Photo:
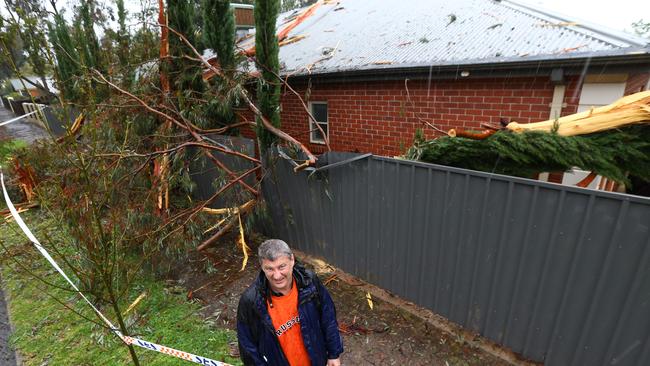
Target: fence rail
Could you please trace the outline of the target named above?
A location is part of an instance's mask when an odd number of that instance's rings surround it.
[[[295,174],[287,161],[278,159],[264,188],[277,236],[308,253],[323,257],[340,268],[431,310],[530,359],[552,365],[650,365],[650,199],[633,196],[578,188],[428,164],[372,156],[320,172]],[[355,154],[327,153],[324,158],[330,164],[352,158]]]
[[[29,117],[29,118],[42,124],[43,128],[47,126],[47,122],[46,117],[43,111],[46,108],[48,108],[48,106],[44,104],[32,103],[22,103],[24,109],[26,114],[36,112],[35,114]]]

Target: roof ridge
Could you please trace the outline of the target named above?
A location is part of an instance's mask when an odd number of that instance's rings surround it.
[[[615,30],[603,25],[598,24],[579,18],[543,8],[533,4],[517,0],[489,0],[501,3],[515,10],[519,10],[531,16],[547,21],[539,15],[555,19],[565,22],[578,23],[575,25],[565,27],[565,28],[576,33],[584,35],[595,40],[609,44],[616,47],[623,47],[611,41],[613,40],[630,44],[640,47],[648,46],[650,42],[642,37],[620,31]],[[602,38],[594,36],[594,33],[606,37]]]

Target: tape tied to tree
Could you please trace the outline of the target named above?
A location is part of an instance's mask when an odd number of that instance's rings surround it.
[[[79,295],[94,311],[97,315],[106,325],[109,329],[127,345],[132,345],[140,347],[147,350],[154,351],[174,357],[195,363],[208,366],[231,366],[230,364],[178,350],[172,348],[149,342],[133,337],[123,335],[112,323],[109,319],[100,312],[97,308],[79,289],[32,233],[18,213],[9,196],[5,185],[3,172],[0,169],[0,182],[2,186],[3,193],[6,204],[12,216],[23,232],[29,239],[40,253],[50,264],[68,283]]]

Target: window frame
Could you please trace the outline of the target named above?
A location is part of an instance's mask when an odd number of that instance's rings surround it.
[[[322,127],[324,125],[327,127],[325,137],[329,139],[330,126],[329,125],[329,106],[327,101],[311,101],[308,103],[309,111],[313,117],[314,115],[314,120],[308,116],[309,138],[310,143],[319,144],[325,145],[325,138],[314,138],[314,134],[316,133],[321,136],[320,132],[315,125],[316,123]],[[326,105],[326,121],[319,121],[315,120],[313,105]]]

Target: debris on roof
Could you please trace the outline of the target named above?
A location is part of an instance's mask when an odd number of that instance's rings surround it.
[[[279,39],[309,34],[309,37],[298,42],[284,43],[280,50],[280,58],[286,65],[285,73],[293,75],[328,73],[371,69],[379,65],[391,68],[380,61],[390,60],[392,67],[417,66],[436,66],[501,63],[507,61],[548,60],[616,54],[628,54],[624,50],[634,48],[650,55],[647,41],[633,35],[619,33],[600,27],[553,15],[545,10],[519,4],[516,0],[490,1],[480,0],[432,1],[403,0],[398,7],[393,0],[358,1],[342,0],[336,2],[323,2],[281,15],[277,26]],[[333,57],[322,61],[321,47],[333,47],[338,41],[341,45]],[[254,46],[251,39],[238,45],[245,49]]]
[[[457,20],[457,16],[454,14],[450,14],[446,16],[449,18],[449,21],[446,26],[448,26]]]

